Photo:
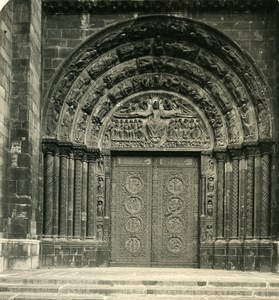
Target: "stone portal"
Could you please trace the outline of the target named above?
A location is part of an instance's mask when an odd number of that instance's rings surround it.
[[[61,70],[48,94],[49,103],[45,113],[45,133],[43,141],[45,178],[44,195],[43,264],[87,266],[116,264],[169,266],[178,265],[228,269],[271,270],[274,254],[270,225],[270,182],[273,127],[271,121],[270,96],[266,83],[252,60],[233,42],[217,31],[203,24],[187,19],[159,15],[138,18],[115,25],[93,36],[75,52]],[[120,154],[130,152],[126,157]]]

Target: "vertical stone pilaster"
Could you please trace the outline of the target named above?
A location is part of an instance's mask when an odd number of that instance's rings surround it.
[[[243,153],[240,157],[239,164],[239,228],[238,237],[244,239],[245,235],[245,211],[247,199],[247,162],[244,154]]]
[[[217,217],[217,238],[219,239],[223,239],[224,237],[224,172],[224,160],[225,158],[223,153],[221,154],[217,154],[217,178],[218,182],[217,189],[217,214],[216,219]]]
[[[43,233],[48,236],[52,235],[53,223],[53,183],[54,161],[54,157],[52,152],[47,152],[45,155],[44,165],[45,177],[45,183],[44,196],[45,200],[44,207],[44,226]]]
[[[67,236],[70,236],[70,238],[73,234],[73,221],[74,201],[74,184],[75,170],[75,166],[74,157],[72,153],[71,153],[69,157],[68,177],[68,201],[66,218],[67,220]]]
[[[81,233],[81,211],[82,191],[82,158],[83,154],[78,152],[79,153],[75,153],[75,163],[74,184],[74,222],[73,235],[76,237],[80,237]]]
[[[60,199],[59,220],[59,235],[63,237],[67,235],[67,214],[68,208],[69,188],[69,172],[68,165],[69,167],[68,156],[64,153],[61,154],[60,162],[60,166],[61,170],[60,174],[61,178],[60,185]]]
[[[231,207],[232,187],[232,165],[228,155],[226,158],[225,167],[225,187],[224,206],[224,226],[225,224],[224,230],[224,234],[225,238],[229,238],[231,234],[230,226],[231,218],[231,210],[230,205]]]
[[[81,235],[84,239],[87,233],[87,197],[88,177],[88,168],[87,159],[84,155],[82,162],[82,190],[81,209]]]

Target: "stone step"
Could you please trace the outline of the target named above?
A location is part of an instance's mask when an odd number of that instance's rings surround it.
[[[38,284],[42,285],[49,284],[55,285],[74,284],[80,284],[84,285],[88,284],[93,285],[125,286],[129,285],[138,286],[136,285],[151,286],[182,286],[189,287],[193,286],[200,287],[244,287],[267,288],[272,287],[274,288],[279,287],[279,282],[267,282],[235,281],[190,281],[160,280],[100,280],[81,279],[59,278],[55,279],[51,278],[34,278],[36,277],[26,278],[7,277],[5,278],[0,278],[0,284],[10,284],[14,283],[21,284]]]
[[[240,300],[238,299],[245,300],[278,300],[278,297],[243,297],[239,298],[239,296],[232,297],[212,296],[191,296],[183,295],[185,296],[173,295],[175,296],[170,295],[166,296],[166,295],[162,296],[158,295],[154,296],[155,295],[146,295],[142,296],[138,295],[114,295],[110,296],[98,295],[91,295],[69,294],[64,294],[42,293],[39,294],[25,293],[18,294],[14,293],[0,293],[0,300],[83,300],[129,300]]]
[[[43,285],[31,284],[0,284],[0,292],[25,293],[44,293],[67,294],[80,294],[87,295],[91,294],[96,295],[155,295],[153,296],[162,295],[176,295],[199,296],[213,296],[256,297],[279,297],[279,289],[277,288],[234,287],[202,287],[164,286],[146,286],[142,285],[130,286],[92,285],[75,285],[71,284],[61,285],[55,285],[47,284]]]

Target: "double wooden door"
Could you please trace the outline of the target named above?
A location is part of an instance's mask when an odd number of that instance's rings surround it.
[[[113,159],[112,191],[111,200],[111,265],[132,266],[186,266],[193,267],[197,266],[198,254],[198,200],[199,182],[198,159],[194,157],[150,156],[118,156]]]

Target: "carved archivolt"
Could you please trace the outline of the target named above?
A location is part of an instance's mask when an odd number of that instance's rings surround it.
[[[191,20],[164,16],[149,16],[118,24],[93,36],[74,53],[56,78],[47,98],[45,137],[82,144],[104,148],[156,147],[206,149],[236,147],[272,139],[272,134],[269,95],[265,81],[253,62],[237,45],[220,33],[205,25]]]

